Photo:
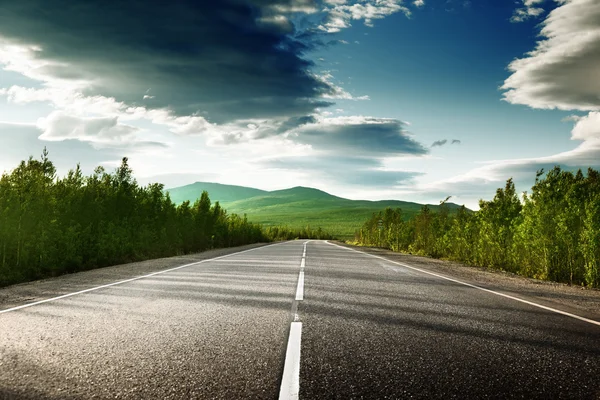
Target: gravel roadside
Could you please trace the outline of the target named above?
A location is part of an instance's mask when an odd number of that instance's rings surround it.
[[[106,267],[24,283],[8,286],[0,289],[0,311],[6,309],[82,290],[148,274],[186,264],[231,254],[268,245],[265,243],[260,243],[236,247],[210,250],[200,253],[149,260]]]
[[[600,321],[600,290],[590,289],[559,283],[532,279],[502,271],[470,266],[456,262],[393,252],[388,250],[355,246],[339,242],[335,243],[340,245],[399,262],[418,268],[450,277],[488,289],[496,291],[546,306],[569,312],[587,318]]]

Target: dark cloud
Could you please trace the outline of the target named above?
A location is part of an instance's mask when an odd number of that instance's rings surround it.
[[[288,119],[280,125],[277,131],[278,134],[284,133],[288,131],[307,124],[316,123],[317,121],[314,116],[303,116],[299,117],[292,117]]]
[[[79,1],[65,0],[22,0],[0,2],[0,35],[14,42],[39,46],[36,57],[51,62],[37,70],[36,74],[51,79],[81,80],[91,82],[84,94],[109,96],[130,104],[144,105],[150,108],[169,107],[177,115],[190,115],[197,112],[214,122],[224,122],[236,119],[304,115],[331,104],[320,99],[322,94],[332,92],[330,85],[309,72],[313,64],[303,56],[316,46],[319,40],[314,31],[298,31],[292,21],[283,17],[299,10],[315,7],[313,0],[226,0],[212,1],[180,0],[171,2],[134,0],[111,2],[96,0]]]
[[[447,138],[442,140],[438,140],[433,142],[431,146],[432,148],[435,147],[440,147],[446,145],[448,142]],[[453,139],[450,143],[452,145],[457,144],[461,144],[461,141],[457,139]]]
[[[360,186],[377,187],[392,187],[411,182],[414,178],[423,174],[418,172],[408,171],[393,171],[376,169],[382,167],[381,161],[375,158],[363,157],[354,157],[319,155],[312,156],[303,156],[289,157],[278,159],[274,159],[263,162],[264,167],[304,172],[311,174],[316,173],[319,178],[325,180],[329,183]]]
[[[292,140],[304,144],[309,144],[318,149],[340,153],[363,155],[423,155],[429,152],[423,145],[416,141],[405,131],[403,122],[391,119],[362,118],[357,120],[350,117],[346,119],[340,118],[323,123],[306,125],[296,130],[297,136],[289,136]]]

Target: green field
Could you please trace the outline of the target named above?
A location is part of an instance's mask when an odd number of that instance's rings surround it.
[[[251,221],[260,223],[265,226],[286,225],[292,228],[302,228],[308,226],[315,229],[319,227],[341,239],[349,239],[354,237],[354,232],[368,219],[375,213],[389,207],[402,209],[405,219],[415,215],[422,208],[421,204],[396,200],[371,201],[363,200],[351,200],[331,195],[318,189],[299,187],[275,191],[264,191],[246,187],[200,182],[168,190],[174,203],[180,203],[186,200],[192,202],[199,197],[203,190],[207,191],[212,201],[219,201],[221,205],[231,213],[246,214]],[[459,207],[452,203],[447,203],[449,207],[455,208]],[[430,205],[435,210],[439,205]]]

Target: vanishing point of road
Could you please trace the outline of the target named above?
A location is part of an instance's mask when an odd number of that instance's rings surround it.
[[[551,399],[555,398],[600,399],[600,322],[445,276],[323,241],[291,241],[255,248],[99,286],[92,286],[79,292],[0,310],[0,399],[296,399],[479,399],[494,398]]]

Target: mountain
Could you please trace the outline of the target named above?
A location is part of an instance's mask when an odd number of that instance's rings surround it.
[[[265,191],[252,188],[203,182],[197,183],[169,190],[171,197],[175,203],[180,203],[186,200],[194,201],[199,197],[203,190],[207,191],[212,202],[218,201],[229,213],[246,214],[251,221],[260,223],[266,226],[275,225],[285,225],[295,228],[310,226],[314,228],[320,227],[342,239],[353,237],[355,231],[374,213],[381,211],[387,207],[402,209],[404,215],[407,219],[417,214],[421,208],[423,204],[394,200],[373,201],[363,200],[352,200],[338,197],[317,189],[304,187],[296,187],[288,189],[272,191]],[[460,206],[453,203],[446,203],[452,211]],[[427,205],[434,210],[440,205]]]
[[[247,187],[207,182],[198,182],[175,188],[167,189],[170,195],[172,200],[176,205],[188,200],[192,203],[201,196],[202,191],[207,191],[212,202],[220,201],[220,203],[231,202],[244,199],[268,194],[269,192],[258,189]]]

